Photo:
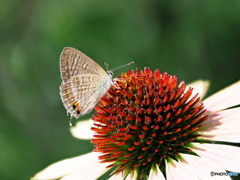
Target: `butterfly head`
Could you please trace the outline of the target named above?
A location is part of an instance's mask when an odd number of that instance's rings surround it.
[[[111,70],[112,71],[107,71],[107,73],[110,77],[111,79],[113,76],[113,71]]]

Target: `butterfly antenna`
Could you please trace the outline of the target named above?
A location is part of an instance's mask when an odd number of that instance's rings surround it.
[[[129,63],[115,68],[111,70],[111,71],[124,67],[129,65],[134,64],[134,61],[133,61]]]
[[[105,62],[104,62],[107,72],[108,70],[109,65]]]

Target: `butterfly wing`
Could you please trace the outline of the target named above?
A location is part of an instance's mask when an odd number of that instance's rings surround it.
[[[60,87],[60,94],[64,105],[67,110],[70,114],[72,116],[76,118],[78,118],[82,115],[89,113],[94,107],[101,97],[107,92],[110,87],[112,83],[112,80],[110,76],[107,76],[103,77],[98,75],[92,74],[80,74],[72,77],[66,82],[63,82],[61,86]]]
[[[61,77],[63,81],[63,82],[67,82],[71,77],[80,74],[92,74],[104,76],[107,76],[107,73],[103,70],[101,66],[99,65],[86,55],[80,51],[74,48],[70,47],[65,47],[62,52],[60,58],[60,65]]]

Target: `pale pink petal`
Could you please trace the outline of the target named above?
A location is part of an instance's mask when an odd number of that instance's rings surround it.
[[[90,164],[86,162],[87,163],[83,163],[81,167],[79,167],[79,169],[60,179],[63,180],[95,180],[103,174],[109,170],[110,169],[106,167],[111,164],[107,163],[101,163],[97,162]]]
[[[167,180],[185,180],[189,179],[194,180],[199,180],[199,179],[196,174],[189,169],[188,166],[183,166],[181,162],[178,162],[174,160],[171,160],[167,161],[167,160],[165,161],[166,167],[166,172]]]
[[[235,108],[231,109],[225,110],[209,116],[208,120],[207,120],[203,123],[204,125],[201,130],[202,130],[201,135],[203,135],[199,138],[205,139],[218,141],[235,142],[240,142],[240,108]]]
[[[205,180],[206,179],[213,179],[219,180],[217,179],[224,180],[232,179],[228,176],[217,176],[213,173],[226,173],[225,169],[224,169],[214,162],[209,159],[202,157],[194,156],[196,155],[181,154],[182,158],[183,158],[179,163],[176,168],[181,167],[181,169],[183,169],[183,174],[186,171],[188,174],[189,172],[189,171],[197,177],[197,179]],[[188,169],[186,170],[184,170],[184,169]],[[211,175],[214,174],[214,176]]]
[[[93,125],[93,121],[90,119],[88,120],[79,121],[75,127],[71,127],[70,130],[72,134],[75,138],[82,139],[86,139],[86,140],[94,138],[93,137],[94,133],[91,129],[91,128]]]
[[[32,179],[37,180],[60,179],[58,178],[60,178],[66,175],[75,171],[80,168],[87,167],[91,166],[91,164],[98,162],[98,156],[101,154],[96,152],[92,152],[78,157],[68,159],[57,162],[49,166],[35,175]]]
[[[216,111],[225,109],[230,107],[235,106],[240,104],[240,81],[238,81],[238,82],[216,93],[205,100],[204,101],[205,108],[212,111]]]
[[[218,144],[209,144],[205,143],[203,144],[193,143],[194,146],[193,151],[197,153],[202,158],[204,158],[210,161],[212,161],[216,163],[223,169],[234,172],[240,172],[240,155],[239,157],[240,152],[240,148],[235,146],[226,145]]]
[[[119,174],[115,174],[108,179],[109,180],[123,180],[124,178],[122,174],[123,173],[117,173]]]
[[[199,96],[202,100],[203,98],[206,94],[208,90],[210,83],[209,81],[203,80],[199,80],[197,81],[192,82],[194,83],[187,84],[187,87],[192,87],[193,89],[193,91],[191,97],[192,97],[198,93]]]
[[[158,166],[155,165],[155,167],[151,169],[148,180],[166,180],[163,174],[160,170]]]
[[[137,178],[138,173],[136,171],[132,171],[126,178],[125,180],[136,180]]]

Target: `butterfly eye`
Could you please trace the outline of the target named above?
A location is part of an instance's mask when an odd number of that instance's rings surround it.
[[[113,72],[111,71],[107,71],[107,74],[112,77],[113,76]]]
[[[76,110],[76,114],[80,114],[80,111]]]

